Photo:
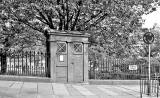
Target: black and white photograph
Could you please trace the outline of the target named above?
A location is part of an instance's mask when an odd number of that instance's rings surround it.
[[[0,98],[160,98],[160,0],[0,0]]]

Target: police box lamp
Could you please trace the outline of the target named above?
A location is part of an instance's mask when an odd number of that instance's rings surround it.
[[[143,41],[147,44],[152,44],[154,41],[154,34],[150,32],[146,32],[143,36]]]

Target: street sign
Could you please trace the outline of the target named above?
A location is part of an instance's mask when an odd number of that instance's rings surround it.
[[[129,65],[129,70],[137,70],[137,65]]]
[[[143,39],[143,40],[146,44],[150,44],[154,42],[154,37],[153,33],[149,32],[148,32],[144,34]]]
[[[147,44],[148,44],[149,49],[149,53],[148,58],[149,58],[148,71],[148,89],[147,92],[149,96],[151,93],[151,68],[150,55],[151,50],[150,49],[150,43],[151,45],[154,41],[154,37],[153,33],[149,32],[145,33],[143,37],[143,41]]]

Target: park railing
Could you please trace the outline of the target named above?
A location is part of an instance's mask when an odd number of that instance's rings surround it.
[[[110,79],[127,80],[138,80],[143,76],[148,76],[148,63],[132,61],[133,62],[129,62],[123,59],[124,60],[120,59],[106,58],[107,59],[102,59],[95,61],[89,61],[89,78],[92,79],[101,79],[101,80],[106,79]],[[152,65],[151,68],[151,74],[154,75],[155,73],[159,73],[160,66],[158,65]],[[137,63],[134,63],[135,62]]]
[[[36,76],[45,77],[47,74],[47,69],[46,64],[47,64],[46,60],[47,54],[42,52],[30,51],[25,51],[25,52],[23,51],[19,52],[15,51],[3,52],[5,51],[0,51],[0,74],[3,75],[12,75],[29,76]]]
[[[152,77],[150,81],[147,77],[143,78],[143,76],[140,80],[140,98],[146,97],[145,98],[147,97],[145,96],[155,97],[153,98],[158,98],[159,96],[159,77]]]

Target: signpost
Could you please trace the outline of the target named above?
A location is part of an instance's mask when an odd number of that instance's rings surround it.
[[[129,70],[137,70],[137,68],[138,70],[137,65],[129,65]]]
[[[154,41],[154,37],[153,33],[149,32],[148,32],[146,33],[145,33],[143,37],[143,41],[147,44],[148,44],[149,49],[149,53],[148,57],[149,59],[148,72],[148,95],[152,94],[151,93],[151,68],[150,63],[151,65],[150,60],[150,50],[151,52],[150,47],[150,43],[151,45]]]
[[[150,45],[151,44],[154,42],[154,37],[153,33],[149,32],[148,32],[144,34],[143,39],[143,40],[145,43]]]

